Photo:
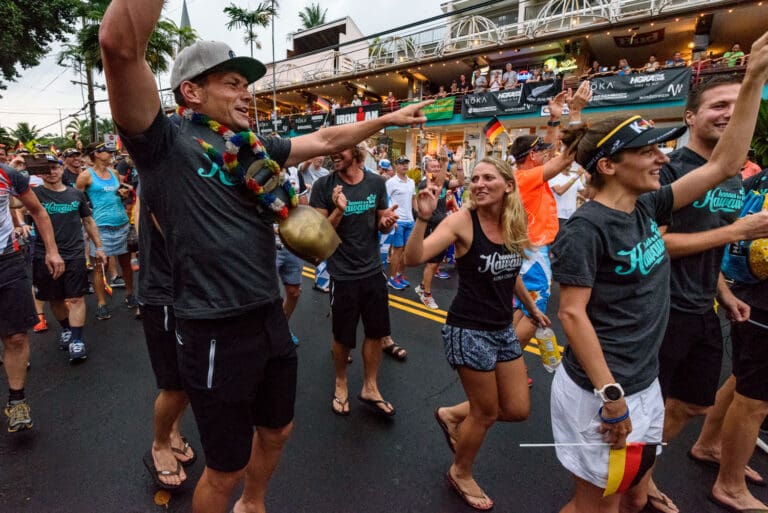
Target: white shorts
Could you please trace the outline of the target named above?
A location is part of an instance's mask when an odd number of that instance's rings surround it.
[[[568,375],[561,365],[557,370],[551,389],[551,414],[553,435],[555,443],[603,443],[602,435],[596,430],[602,425],[597,412],[603,403],[600,398],[578,386]],[[657,443],[661,442],[664,422],[664,404],[657,378],[652,384],[642,391],[626,396],[625,400],[630,410],[630,417],[633,429],[627,438],[627,442],[640,442]],[[576,476],[589,482],[600,488],[605,488],[608,474],[609,446],[561,446],[556,448],[557,457],[564,467]],[[661,453],[661,445],[656,450],[657,455]]]

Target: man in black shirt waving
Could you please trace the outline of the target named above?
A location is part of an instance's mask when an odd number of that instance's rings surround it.
[[[142,186],[167,192],[153,199],[151,206],[164,237],[172,274],[173,305],[177,323],[179,373],[200,430],[207,465],[194,493],[192,512],[225,513],[235,487],[245,478],[243,493],[235,505],[235,512],[263,510],[267,484],[292,428],[296,378],[296,353],[283,312],[274,262],[276,257],[271,219],[240,177],[252,164],[274,170],[346,148],[388,126],[417,124],[427,121],[420,111],[427,101],[360,123],[329,128],[289,140],[256,137],[249,129],[249,109],[252,99],[248,86],[266,73],[264,65],[252,58],[238,57],[222,42],[200,41],[178,53],[171,75],[171,88],[180,107],[178,123],[169,120],[161,109],[154,76],[145,58],[148,42],[163,7],[163,0],[112,0],[100,26],[100,43],[113,118],[140,174]]]

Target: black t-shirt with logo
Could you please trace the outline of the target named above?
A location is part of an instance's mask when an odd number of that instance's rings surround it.
[[[62,191],[53,191],[41,185],[32,189],[49,216],[53,227],[55,241],[60,255],[65,260],[84,258],[84,247],[82,229],[82,219],[92,215],[84,193],[71,187],[67,187]],[[45,258],[45,248],[41,238],[40,243],[35,245],[34,258]]]
[[[280,298],[274,262],[276,257],[272,224],[263,214],[263,209],[243,184],[236,183],[225,170],[211,160],[195,138],[200,138],[213,146],[222,156],[225,150],[224,139],[207,127],[181,118],[176,125],[160,111],[151,125],[144,133],[131,137],[120,134],[139,171],[142,186],[153,189],[150,207],[163,230],[172,271],[175,313],[179,318],[211,319],[235,316]],[[277,138],[262,139],[270,156],[282,167],[290,153],[290,140]],[[247,168],[256,158],[250,148],[242,148],[237,159]]]
[[[140,183],[137,192],[139,196],[139,250],[138,255],[140,267],[138,274],[138,287],[137,298],[141,305],[167,306],[173,304],[173,291],[171,265],[165,246],[165,240],[162,234],[157,228],[153,220],[154,212],[149,206],[154,204],[153,191]]]
[[[340,281],[362,279],[382,271],[381,259],[379,251],[378,210],[387,209],[387,196],[385,182],[377,175],[373,173],[363,172],[363,180],[355,185],[351,185],[345,182],[335,172],[316,180],[311,190],[310,206],[332,212],[335,208],[332,197],[333,189],[340,184],[347,201],[347,207],[343,217],[336,228],[337,233],[342,241],[338,248],[327,261],[329,273],[334,279]]]
[[[671,283],[671,308],[678,311],[695,314],[701,314],[712,309],[717,287],[717,281],[725,246],[718,247],[672,260]],[[722,227],[735,221],[743,205],[744,193],[740,177],[736,176],[721,183],[690,204],[675,211],[671,216],[667,231],[671,233],[694,233]],[[661,184],[669,184],[707,163],[707,160],[687,147],[683,147],[669,154],[670,162],[661,169]]]
[[[658,227],[667,223],[672,209],[673,197],[671,187],[665,185],[660,190],[640,195],[632,214],[610,208],[596,201],[588,202],[578,209],[561,230],[552,248],[553,279],[564,285],[592,288],[586,311],[598,338],[608,366],[617,382],[621,384],[627,394],[635,393],[648,387],[658,375],[658,354],[668,320],[670,299],[669,290],[670,260]],[[591,392],[593,385],[569,345],[562,360],[567,373],[580,387]]]

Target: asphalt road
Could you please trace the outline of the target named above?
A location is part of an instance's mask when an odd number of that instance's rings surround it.
[[[427,312],[410,289],[393,294],[391,313],[394,339],[410,351],[405,364],[385,357],[380,374],[380,389],[398,410],[392,421],[381,418],[352,398],[350,417],[338,417],[331,412],[333,381],[327,296],[311,289],[309,277],[291,325],[301,342],[295,428],[269,489],[268,508],[271,513],[461,513],[470,511],[443,480],[452,456],[432,415],[433,409],[465,399],[457,375],[445,361],[440,336],[440,312]],[[47,513],[160,512],[166,509],[153,501],[157,489],[140,460],[151,442],[152,405],[156,392],[140,324],[122,303],[124,291],[117,289],[112,300],[113,318],[97,322],[93,316],[94,297],[88,296],[89,315],[86,332],[90,358],[82,365],[69,365],[66,354],[56,349],[56,327],[43,334],[31,334],[32,354],[27,390],[36,427],[31,431],[17,434],[0,432],[0,513]],[[477,459],[476,478],[496,503],[495,512],[557,512],[573,493],[570,476],[558,463],[553,449],[522,449],[517,444],[552,441],[549,414],[549,385],[552,379],[533,352],[524,353],[533,382],[531,415],[526,423],[494,425]],[[656,480],[685,513],[714,513],[722,510],[705,500],[716,474],[689,461],[685,455],[701,425],[696,421],[666,448],[657,465]],[[203,458],[187,470],[188,482],[171,496],[168,511],[189,512],[194,485],[203,469]],[[455,279],[434,282],[434,295],[441,307],[447,308],[455,290]],[[354,398],[362,380],[361,354],[356,350],[350,370],[350,395]],[[200,449],[193,417],[188,412],[181,431]],[[768,475],[768,456],[758,451],[751,464],[764,475]],[[560,341],[564,338],[553,313],[557,310],[556,292],[550,310]],[[753,488],[754,494],[768,501],[768,488]]]

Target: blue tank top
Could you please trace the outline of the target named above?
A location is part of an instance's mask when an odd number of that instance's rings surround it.
[[[92,178],[91,184],[87,187],[86,191],[92,206],[94,220],[97,226],[110,226],[115,227],[125,225],[129,220],[127,214],[123,206],[121,197],[117,193],[120,183],[113,173],[110,170],[110,178],[106,179],[101,179],[92,168],[87,168]]]
[[[471,329],[493,331],[505,328],[512,322],[514,286],[522,264],[521,255],[510,253],[504,245],[491,242],[484,234],[476,210],[470,210],[473,226],[473,238],[470,250],[456,261],[459,278],[458,292],[449,309],[446,323],[453,326]]]

